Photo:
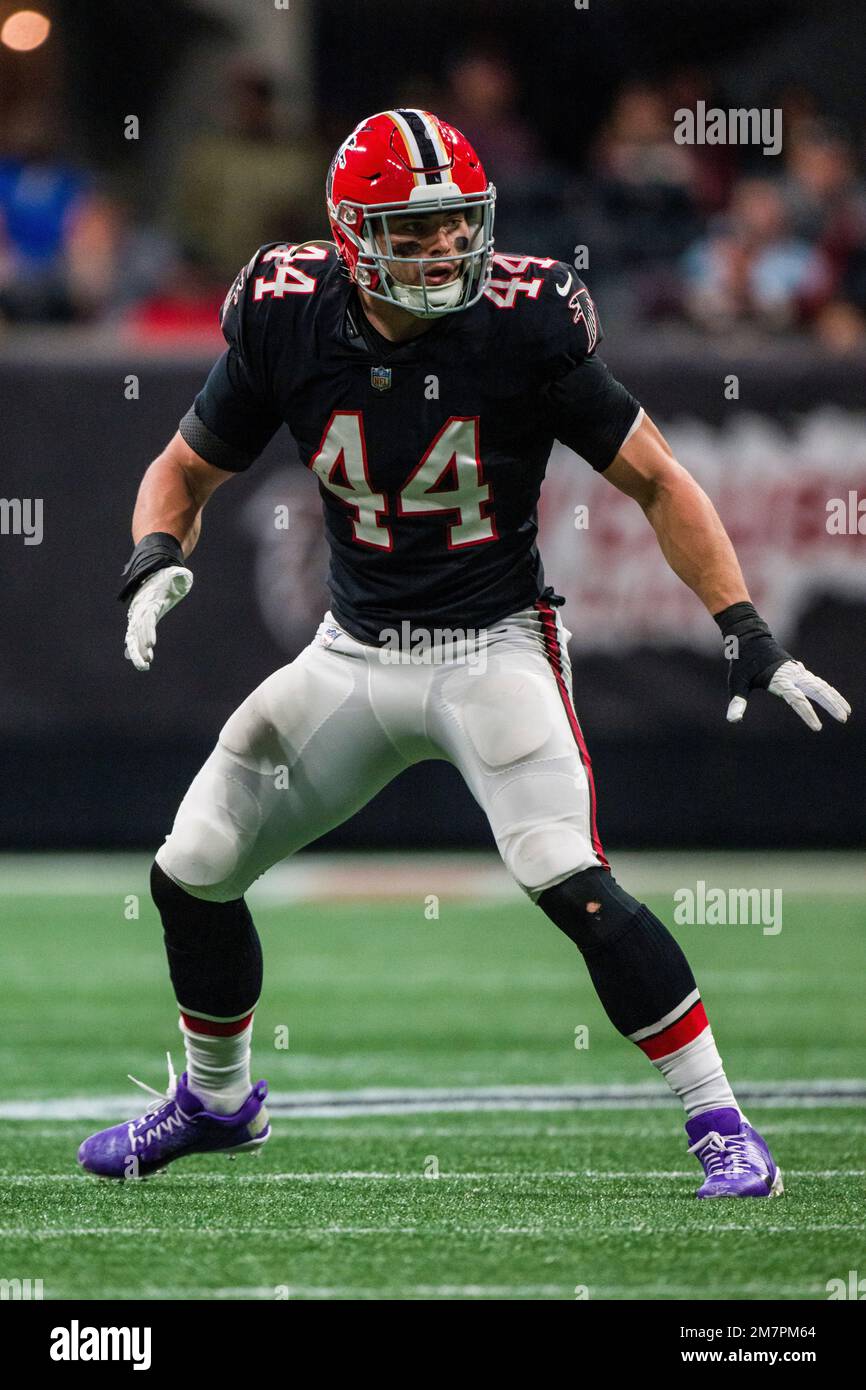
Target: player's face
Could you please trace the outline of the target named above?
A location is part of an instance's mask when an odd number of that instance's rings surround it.
[[[447,213],[441,211],[422,215],[410,214],[390,218],[389,223],[391,246],[396,258],[387,262],[388,272],[397,280],[406,285],[420,285],[422,276],[429,287],[437,287],[448,283],[459,275],[462,262],[454,258],[468,250],[472,233],[464,213],[459,211]],[[424,268],[404,258],[432,258]],[[377,241],[381,250],[388,250],[383,233],[377,233]]]

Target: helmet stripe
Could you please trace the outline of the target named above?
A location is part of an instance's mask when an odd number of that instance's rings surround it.
[[[436,156],[436,163],[444,167],[450,167],[452,159],[447,150],[440,134],[436,118],[426,111],[418,111],[417,113],[422,120],[433,144]]]
[[[443,181],[439,166],[448,161],[442,159],[433,140],[427,123],[424,119],[424,113],[414,109],[402,109],[394,114],[402,119],[418,152],[417,161],[413,160],[414,168],[425,171],[421,176],[416,178],[416,183],[439,184]]]
[[[407,165],[413,173],[415,185],[421,184],[425,181],[420,169],[423,164],[423,159],[412,129],[405,119],[405,112],[397,110],[392,110],[387,113],[394,123],[403,141]]]

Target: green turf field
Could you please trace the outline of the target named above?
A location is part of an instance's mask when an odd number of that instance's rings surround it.
[[[658,1103],[666,1088],[640,1053],[611,1030],[574,947],[527,901],[450,902],[446,875],[404,902],[265,904],[255,911],[265,950],[266,989],[257,1017],[254,1075],[265,1075],[276,1098],[272,1140],[256,1157],[188,1159],[145,1183],[111,1184],[78,1173],[76,1146],[91,1130],[141,1111],[147,1103],[125,1073],[162,1087],[167,1047],[182,1070],[182,1052],[155,914],[135,873],[126,887],[141,894],[140,917],[133,919],[121,879],[94,892],[62,892],[35,860],[29,884],[15,874],[0,893],[6,1005],[0,1039],[4,1078],[0,1172],[0,1278],[42,1279],[46,1298],[452,1298],[575,1299],[577,1289],[591,1298],[826,1298],[826,1281],[866,1269],[866,1112],[855,1094],[822,1096],[814,1084],[862,1079],[866,892],[785,892],[783,931],[765,936],[757,925],[679,927],[731,1079],[778,1093],[744,1107],[770,1141],[787,1179],[781,1201],[694,1202],[699,1168],[687,1153],[678,1106]],[[572,1103],[538,1089],[615,1085],[630,1087],[630,1102]],[[783,1105],[785,1083],[812,1083],[805,1101]],[[485,1088],[522,1087],[491,1108],[485,1108]],[[647,897],[659,915],[672,922],[670,894]],[[439,920],[425,918],[426,889],[439,893]],[[345,1115],[335,1113],[335,1093],[359,1093]]]

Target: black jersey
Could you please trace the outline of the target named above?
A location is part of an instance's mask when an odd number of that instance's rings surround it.
[[[250,465],[284,421],[294,437],[302,460],[318,477],[330,554],[329,586],[334,616],[355,638],[376,644],[407,619],[413,628],[484,628],[548,594],[536,542],[538,497],[551,447],[556,437],[601,471],[610,465],[641,409],[594,353],[602,332],[590,294],[569,265],[543,257],[497,255],[489,288],[473,308],[440,318],[411,342],[391,343],[373,330],[331,244],[263,247],[237,277],[225,300],[220,320],[228,346],[180,426],[183,437],[201,457],[219,467],[239,472]]]

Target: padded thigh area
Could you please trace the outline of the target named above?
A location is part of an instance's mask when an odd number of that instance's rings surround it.
[[[269,676],[229,718],[220,733],[219,744],[236,758],[264,773],[272,772],[300,754],[319,729],[345,705],[350,703],[358,678],[365,684],[365,672],[356,670],[353,663],[330,659],[314,650],[307,649],[297,660]]]
[[[226,722],[215,749],[193,781],[180,806],[171,832],[156,857],[164,872],[193,895],[213,901],[227,901],[240,896],[267,868],[343,821],[403,769],[403,761],[380,729],[368,702],[366,664],[311,646],[295,662],[268,677]]]
[[[431,727],[487,816],[503,861],[514,878],[534,900],[544,889],[568,875],[599,863],[592,842],[589,786],[579,750],[554,674],[542,653],[519,634],[513,645],[506,642],[490,653],[487,667],[444,673],[431,701]]]
[[[541,677],[531,672],[501,672],[487,676],[468,676],[464,682],[462,713],[464,726],[478,755],[484,763],[493,768],[506,766],[542,748],[549,736],[551,727],[549,694]]]

